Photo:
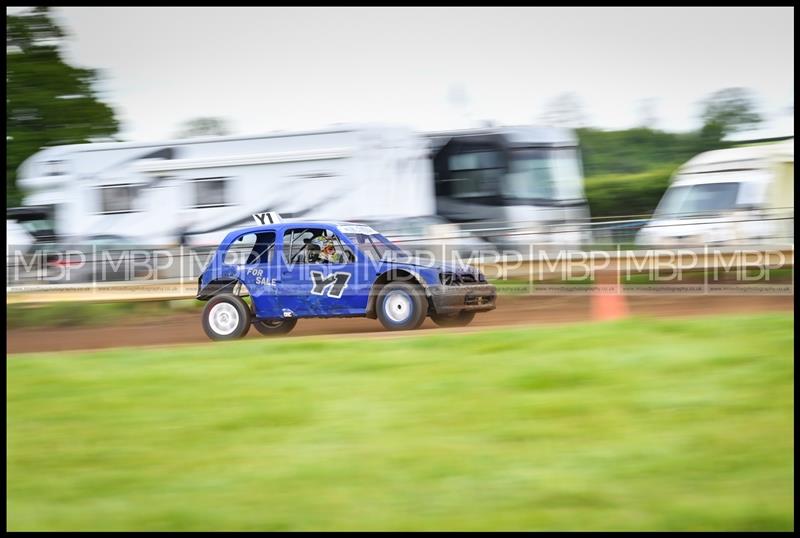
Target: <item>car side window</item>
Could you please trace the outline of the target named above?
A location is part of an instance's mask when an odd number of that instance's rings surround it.
[[[232,242],[225,254],[224,263],[228,265],[248,265],[269,263],[274,249],[275,239],[276,235],[275,232],[262,232],[260,233],[251,233],[245,234]]]
[[[285,260],[288,264],[305,263],[306,244],[313,236],[313,231],[305,228],[288,229],[284,234],[283,241],[283,253]]]
[[[266,264],[271,261],[274,250],[276,236],[275,232],[264,232],[256,234],[256,240],[248,257],[246,264]]]
[[[247,259],[255,244],[256,240],[256,233],[249,233],[241,236],[232,242],[225,253],[224,260],[224,264],[229,265],[243,265]]]
[[[283,246],[284,255],[288,264],[329,263],[347,263],[356,260],[353,254],[334,232],[325,229],[307,228],[288,229],[284,235]]]

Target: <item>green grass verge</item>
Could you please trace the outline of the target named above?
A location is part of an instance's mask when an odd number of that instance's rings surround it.
[[[178,300],[161,300],[130,302],[93,303],[89,302],[57,302],[41,304],[7,304],[7,329],[35,327],[69,327],[111,325],[132,321],[148,321],[179,312],[200,313],[206,303],[193,299]],[[526,278],[490,279],[491,283],[496,286],[499,295],[535,295],[538,285],[586,286],[595,283],[591,277],[578,277],[567,280],[558,279],[530,281]],[[715,280],[709,271],[708,282],[773,284],[792,283],[793,269],[769,269],[769,280],[765,279],[759,270],[748,270],[746,277],[757,280],[737,281],[739,275],[734,271],[720,271]],[[622,279],[622,284],[655,284],[660,285],[705,283],[705,277],[702,271],[683,271],[680,280],[656,280],[648,273],[632,274]],[[670,278],[670,272],[665,270],[665,276]],[[247,302],[251,302],[250,297],[244,297]]]
[[[763,285],[776,284],[792,284],[794,275],[793,268],[779,268],[766,271],[759,269],[746,269],[740,272],[736,270],[729,271],[719,270],[696,270],[682,271],[679,278],[670,279],[672,275],[669,269],[664,270],[662,275],[647,272],[630,274],[621,278],[622,284],[660,284],[664,285],[675,284],[701,284],[707,282],[711,284],[721,283],[730,284],[759,284]]]
[[[629,319],[621,322],[452,334],[438,333],[400,339],[266,339],[185,347],[11,356],[7,359],[7,528],[13,530],[210,530],[403,529],[788,530],[793,528],[793,315],[773,314],[678,320]]]
[[[125,301],[105,303],[79,302],[56,302],[41,304],[15,304],[7,305],[7,329],[12,329],[28,327],[87,326],[116,324],[122,321],[139,320],[147,320],[184,311],[199,312],[205,304],[194,299],[163,301]]]

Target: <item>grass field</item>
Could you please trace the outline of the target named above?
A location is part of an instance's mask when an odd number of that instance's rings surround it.
[[[7,528],[11,530],[285,530],[404,529],[793,530],[793,315],[773,314],[673,320],[629,319],[621,322],[464,333],[441,333],[396,339],[326,339],[322,337],[248,341],[187,347],[13,356],[7,358]]]

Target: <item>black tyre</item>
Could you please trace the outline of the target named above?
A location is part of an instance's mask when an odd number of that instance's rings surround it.
[[[462,327],[471,323],[475,316],[475,312],[462,311],[457,314],[444,315],[432,314],[431,317],[435,324],[441,327]]]
[[[219,294],[209,300],[204,308],[202,316],[203,329],[210,338],[216,341],[237,339],[246,335],[251,325],[251,310],[247,303],[239,296],[230,294]]]
[[[377,297],[376,306],[377,316],[379,320],[386,329],[391,331],[416,329],[423,323],[427,312],[427,300],[421,286],[400,282],[392,282],[384,285]]]
[[[288,334],[297,324],[297,318],[284,318],[286,319],[274,320],[257,320],[253,322],[253,325],[260,334],[268,336]]]

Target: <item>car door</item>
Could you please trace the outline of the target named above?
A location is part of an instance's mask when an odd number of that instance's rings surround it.
[[[257,318],[265,319],[282,317],[282,313],[277,300],[277,290],[275,276],[277,272],[275,249],[276,232],[272,231],[245,234],[232,243],[225,255],[225,263],[236,265],[241,279],[248,291],[252,301],[254,313]]]
[[[358,270],[359,266],[356,262],[356,254],[352,246],[332,227],[317,227],[298,226],[286,228],[282,235],[282,250],[280,274],[277,284],[278,301],[281,308],[291,310],[296,316],[323,317],[330,316],[363,314],[366,308],[368,292],[364,293],[364,279]],[[335,261],[326,261],[315,254],[320,247],[320,239],[323,235],[328,239],[322,242],[333,244],[335,252],[341,256]]]

